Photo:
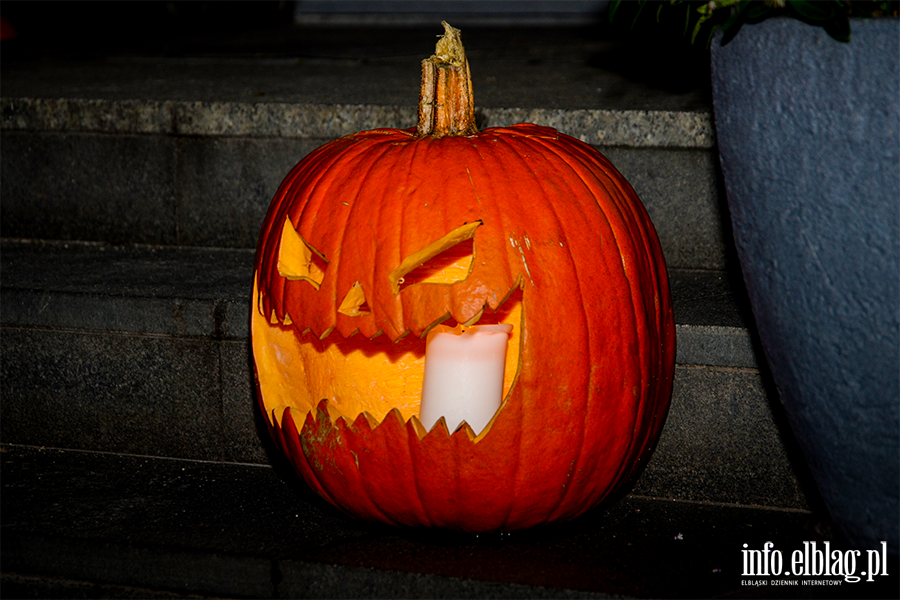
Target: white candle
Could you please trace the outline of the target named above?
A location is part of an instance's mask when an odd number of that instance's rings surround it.
[[[429,431],[441,416],[445,417],[448,429],[452,433],[462,421],[466,421],[476,434],[480,433],[492,418],[502,402],[503,383],[508,339],[513,326],[508,324],[455,327],[437,326],[427,335],[423,391],[419,419]]]

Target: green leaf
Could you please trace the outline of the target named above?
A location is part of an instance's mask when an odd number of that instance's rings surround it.
[[[701,16],[696,23],[691,36],[691,43],[694,43],[703,25],[706,21],[710,19],[711,15],[707,14],[701,14]]]
[[[838,14],[835,18],[830,20],[823,24],[824,30],[834,39],[841,42],[850,42],[851,38],[851,31],[849,19],[846,15]]]
[[[712,27],[709,34],[707,38],[706,47],[708,48],[710,47],[716,31],[717,29],[716,27]]]
[[[769,17],[772,9],[764,4],[759,4],[759,5],[750,7],[750,8],[747,12],[747,22],[757,21],[761,21]]]
[[[727,20],[722,24],[721,28],[723,35],[720,43],[723,47],[734,38],[740,30],[746,18],[747,13],[752,9],[754,3],[749,0],[742,0],[737,10],[734,10]]]
[[[742,23],[748,10],[750,9],[751,5],[750,0],[742,0],[739,6],[736,10],[733,10],[729,17],[725,21],[722,25],[722,30],[724,31],[731,28],[736,23]]]
[[[634,29],[640,16],[643,9],[647,2],[647,0],[640,0],[638,3],[638,7],[631,25],[631,28]]]
[[[731,26],[726,30],[723,26],[723,36],[720,43],[723,46],[732,40],[736,36],[740,29],[742,25],[742,21],[737,21]]]
[[[608,12],[609,21],[612,22],[614,18],[616,11],[621,3],[621,0],[612,0],[609,5]]]
[[[801,16],[812,21],[821,21],[829,19],[835,16],[836,11],[834,2],[814,2],[807,0],[788,0],[788,6],[795,11]]]

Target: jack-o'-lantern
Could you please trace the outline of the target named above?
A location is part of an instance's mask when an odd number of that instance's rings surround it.
[[[446,25],[434,56],[424,61],[418,127],[414,130],[381,129],[348,135],[314,150],[289,173],[274,197],[261,231],[255,266],[251,332],[259,401],[274,438],[309,485],[325,499],[352,515],[393,524],[444,527],[476,532],[518,529],[578,516],[622,486],[645,463],[661,431],[671,395],[675,347],[674,325],[665,266],[656,233],[636,193],[609,161],[590,146],[554,130],[530,124],[476,131],[468,67],[457,30]],[[427,430],[419,418],[428,332],[439,325],[511,324],[499,409],[479,433],[465,422],[450,432],[443,418]]]

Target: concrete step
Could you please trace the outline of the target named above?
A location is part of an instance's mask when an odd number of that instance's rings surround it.
[[[373,32],[342,28],[302,28],[281,37],[277,53],[219,53],[185,56],[130,54],[75,59],[61,56],[5,56],[2,65],[0,169],[0,233],[3,237],[244,248],[253,247],[267,205],[286,172],[312,149],[333,138],[364,129],[414,126],[421,59],[432,52],[435,31],[378,29]],[[476,28],[465,32],[481,128],[527,121],[550,126],[601,148],[628,178],[646,204],[659,233],[668,263],[673,268],[726,270],[731,267],[730,238],[717,166],[707,82],[691,73],[666,87],[647,82],[647,64],[635,61],[627,46],[600,37],[590,29],[546,28],[526,31]]]
[[[255,409],[248,339],[253,250],[241,249],[165,247],[6,240],[0,245],[2,354],[2,438],[6,443],[217,461],[268,464],[268,436]],[[678,355],[673,403],[662,440],[634,493],[657,497],[797,508],[809,507],[801,465],[772,392],[758,368],[757,352],[742,296],[726,273],[674,269],[670,273],[677,325]]]
[[[634,495],[597,508],[573,522],[505,535],[469,536],[437,531],[419,531],[371,525],[344,517],[300,485],[281,465],[263,466],[40,448],[5,444],[2,449],[2,522],[0,577],[4,597],[127,598],[213,597],[218,598],[646,598],[783,597],[896,597],[898,574],[896,556],[886,566],[887,576],[851,583],[839,577],[746,577],[741,544],[759,551],[767,541],[787,558],[810,542],[823,549],[822,524],[803,511],[655,499]],[[796,581],[797,589],[771,590],[769,582],[783,579]],[[832,587],[799,585],[809,579],[834,583]],[[833,549],[840,542],[828,537]]]

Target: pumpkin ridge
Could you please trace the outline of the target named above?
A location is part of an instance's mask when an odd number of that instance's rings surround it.
[[[286,279],[275,276],[277,270],[278,250],[281,244],[281,236],[277,235],[267,234],[268,245],[259,252],[257,275],[259,284],[260,296],[263,301],[263,314],[268,320],[274,310],[278,320],[284,322],[284,299]],[[305,169],[295,168],[278,190],[282,200],[296,195],[295,186],[303,186],[302,179]],[[269,213],[274,212],[275,216],[267,221],[272,224],[269,229],[273,228],[275,222],[279,221],[283,223],[285,219],[289,219],[289,202],[283,202],[273,206]]]
[[[597,180],[594,170],[584,160],[600,167],[608,167],[585,152],[580,152],[579,144],[572,144],[578,151],[579,165],[590,173],[602,189],[617,192],[609,194],[610,203],[617,215],[617,219],[628,231],[627,239],[630,245],[628,256],[638,264],[637,273],[644,273],[652,271],[643,259],[644,255],[637,251],[638,244],[634,234],[636,229],[641,239],[640,248],[646,251],[646,241],[633,211],[626,209],[631,204],[624,201],[627,191],[620,184],[621,175],[614,169],[603,168],[599,169],[609,181],[603,182]],[[641,377],[638,383],[639,389],[643,389],[645,381],[650,386],[649,372],[656,348],[647,342],[649,330],[658,330],[656,321],[648,313],[643,294],[634,292],[637,286],[641,292],[646,285],[644,281],[634,282],[631,271],[625,268],[624,272],[631,298],[630,306],[634,309],[633,320],[635,333],[640,342],[641,350],[648,350],[651,355],[650,360],[639,360]],[[645,402],[629,403],[635,410],[631,411],[632,433],[626,452],[627,456],[640,457],[644,452],[647,436],[644,426],[647,419],[643,418],[645,411],[657,408],[657,394],[655,389],[648,389]],[[624,460],[616,476],[611,482],[612,489],[629,477],[635,466]],[[589,188],[593,187],[585,179],[584,175],[580,170],[573,167],[572,172],[582,179]],[[620,236],[614,235],[620,255],[624,258],[626,254],[622,252]],[[613,190],[609,190],[609,186],[602,183],[612,184]],[[639,309],[642,315],[636,314]],[[652,273],[651,278],[656,279]]]
[[[607,191],[606,197],[609,201],[609,208],[600,202],[596,203],[610,229],[618,254],[622,259],[622,274],[628,285],[630,300],[628,306],[635,307],[634,283],[630,270],[626,268],[625,261],[626,254],[623,250],[623,242],[629,246],[627,256],[633,259],[639,253],[634,251],[633,226],[623,213],[620,201],[621,196],[610,193],[607,186],[602,185],[593,169],[578,156],[571,152],[571,156],[577,160],[577,164],[573,164],[568,160],[562,159],[565,165],[573,175],[579,179],[591,195],[596,196],[592,183],[596,183],[598,188]],[[640,320],[634,313],[629,321],[635,334],[640,338]],[[642,390],[642,385],[646,378],[644,371],[644,361],[637,361],[641,366],[641,376],[636,385]],[[634,432],[632,427],[632,436],[625,454],[630,455],[635,440]],[[616,183],[616,178],[610,173],[603,173],[612,183]],[[579,144],[574,140],[563,140],[570,143],[566,145],[577,148]],[[616,235],[617,223],[622,227],[624,235]],[[633,412],[631,422],[636,423],[638,415]],[[536,142],[542,145],[548,146],[543,140],[536,138]],[[637,297],[637,304],[643,304],[642,297]],[[612,483],[613,487],[619,479],[618,474]],[[614,212],[615,219],[610,218],[610,211]],[[585,175],[590,174],[591,179],[590,183]],[[642,403],[636,402],[639,411]],[[616,190],[621,194],[621,189],[617,185]],[[578,167],[588,172],[584,174]],[[636,403],[629,402],[630,407]],[[559,156],[558,152],[553,153]]]
[[[415,424],[411,419],[405,423],[404,429],[406,432],[406,443],[404,446],[405,453],[409,460],[411,467],[413,486],[415,490],[414,498],[418,505],[420,513],[425,516],[427,522],[433,522],[433,518],[429,513],[428,507],[423,497],[421,484],[417,472],[417,464],[415,458],[414,444],[421,444],[424,436],[420,437],[418,428],[416,428]]]
[[[653,270],[637,249],[645,246],[634,238],[644,232],[637,225],[634,212],[623,210],[623,206],[631,206],[626,200],[630,186],[627,191],[619,183],[621,176],[616,169],[599,169],[605,180],[599,179],[595,169],[600,161],[592,154],[588,154],[579,141],[562,134],[559,142],[551,142],[543,138],[532,138],[533,142],[545,146],[558,143],[565,144],[565,155],[550,147],[550,156],[558,158],[571,173],[581,180],[589,194],[595,198],[606,198],[609,204],[597,203],[617,248],[618,255],[622,257],[620,269],[621,275],[628,284],[630,316],[627,320],[639,343],[639,348],[650,351],[651,355],[657,354],[648,340],[650,333],[657,331],[655,319],[646,314],[646,305],[640,292],[644,286],[643,280],[634,281],[634,273],[642,274]],[[647,439],[646,430],[642,428],[645,410],[655,410],[660,395],[647,374],[653,360],[637,360],[639,375],[636,386],[640,391],[638,400],[629,400],[626,404],[631,424],[627,447],[617,451],[625,457],[638,457],[643,454]],[[627,460],[620,463],[622,467],[602,492],[604,496],[627,478],[634,469]],[[625,269],[625,258],[635,261],[634,269]],[[653,272],[648,277],[656,279]],[[575,161],[567,160],[570,155]],[[636,313],[639,309],[643,316]],[[646,242],[641,235],[641,242]]]
[[[434,235],[440,237],[460,227],[464,223],[455,221],[455,216],[451,208],[445,205],[453,176],[451,171],[445,168],[443,157],[459,138],[451,136],[440,138],[426,136],[417,138],[410,150],[408,172],[405,181],[403,198],[395,209],[396,231],[411,232],[421,229],[420,223],[427,222],[430,230],[436,230]],[[426,311],[416,305],[413,299],[424,292],[414,286],[409,286],[393,296],[397,301],[403,325],[407,330],[420,337],[424,337],[428,330],[451,315],[452,305],[449,299],[450,290],[455,285],[429,284],[432,295],[425,300]],[[398,266],[438,238],[432,237],[414,243],[401,233],[393,246],[396,252],[392,264]],[[445,173],[440,185],[413,179],[412,173]],[[416,218],[413,208],[424,202],[428,209]],[[393,270],[386,277],[391,283]],[[469,281],[471,271],[463,281]]]
[[[361,250],[358,234],[351,245],[347,243],[347,237],[351,232],[358,231],[359,227],[353,225],[359,222],[381,224],[384,203],[367,200],[372,197],[380,198],[385,195],[383,188],[390,182],[390,178],[377,179],[379,189],[373,190],[370,183],[374,178],[369,176],[377,170],[390,172],[396,170],[408,147],[399,152],[391,143],[384,144],[384,140],[378,140],[381,152],[374,156],[368,155],[363,159],[369,163],[367,171],[358,178],[360,184],[357,189],[339,235],[336,250],[343,257],[346,248]],[[337,270],[335,281],[335,301],[330,310],[336,312],[339,294],[337,286],[359,280],[365,294],[370,310],[370,315],[353,318],[365,325],[369,325],[364,332],[370,338],[376,336],[378,331],[385,331],[385,321],[391,329],[385,334],[393,341],[398,341],[402,336],[403,329],[402,316],[399,324],[394,317],[395,307],[382,307],[380,295],[374,293],[378,285],[376,278],[378,274],[377,269],[363,269],[361,273],[345,269]],[[381,244],[373,243],[373,252],[375,265],[380,265]],[[389,166],[382,164],[386,157],[393,159]],[[350,257],[353,265],[357,265],[357,257]]]
[[[413,139],[417,137],[413,132],[408,129],[385,127],[387,128],[379,128],[361,131],[349,134],[345,137],[356,139],[372,136],[401,136],[408,137]]]
[[[435,513],[441,511],[434,511],[430,509],[430,504],[426,499],[423,483],[424,474],[420,472],[420,461],[416,460],[417,456],[428,455],[430,448],[426,447],[426,441],[431,436],[438,436],[442,432],[447,436],[447,430],[445,421],[442,416],[423,437],[413,436],[408,436],[408,450],[410,453],[412,463],[414,484],[417,494],[417,498],[422,508],[423,513],[431,524],[436,522]],[[433,468],[436,463],[425,463],[425,469]],[[445,468],[454,466],[455,465],[439,465]]]
[[[270,209],[265,221],[269,224],[265,238],[261,238],[257,270],[260,280],[260,289],[264,298],[265,315],[268,319],[274,307],[279,320],[283,320],[284,310],[284,280],[276,275],[275,263],[280,245],[280,236],[271,235],[271,229],[289,217],[294,199],[305,195],[301,191],[316,186],[326,175],[331,167],[341,159],[346,144],[336,140],[313,151],[310,162],[302,161],[294,167],[279,187]],[[270,300],[264,292],[271,289],[273,282],[277,287],[278,294]],[[263,239],[267,240],[268,244],[262,244]]]
[[[280,434],[279,438],[283,449],[292,457],[295,468],[304,478],[311,477],[314,482],[313,490],[332,505],[339,506],[333,496],[317,477],[315,470],[310,463],[309,459],[303,451],[299,432],[290,409],[286,408],[282,414],[281,425],[275,425]],[[311,418],[311,413],[306,416],[307,421]]]
[[[417,136],[410,147],[405,149],[409,156],[405,157],[409,167],[404,170],[406,174],[402,201],[398,201],[393,214],[395,230],[399,232],[395,239],[395,246],[393,250],[396,254],[390,258],[390,264],[396,268],[401,265],[406,256],[401,240],[403,231],[407,204],[411,199],[412,175],[423,170],[418,161],[424,161],[428,151],[430,139]],[[407,322],[405,306],[402,297],[399,292],[392,296],[395,312],[399,312],[399,321],[401,329],[409,330],[411,329]],[[393,268],[387,273],[387,280],[389,284]],[[419,188],[415,185],[415,189],[418,193]]]
[[[466,165],[467,174],[478,204],[482,211],[489,212],[490,216],[486,216],[482,219],[493,224],[493,229],[501,233],[497,236],[503,239],[504,254],[509,254],[505,244],[506,238],[512,230],[509,219],[505,213],[504,206],[503,193],[498,193],[495,183],[496,173],[503,172],[497,163],[502,163],[502,158],[498,157],[499,151],[494,149],[489,151],[481,152],[473,141],[472,149],[477,155],[478,159]],[[504,271],[501,279],[507,287],[505,294],[492,309],[496,311],[501,305],[512,293],[516,287],[517,282],[523,283],[525,272],[521,266],[516,264],[515,271],[510,261],[499,261],[499,265]]]
[[[634,209],[624,199],[629,190],[625,188],[618,177],[613,177],[614,172],[608,169],[609,165],[601,165],[607,168],[602,171],[610,178],[615,194],[611,194],[622,217],[627,217],[632,230],[637,232],[630,237],[635,250],[631,257],[636,263],[635,273],[647,274],[647,279],[641,277],[638,283],[633,282],[634,275],[629,273],[628,277],[633,300],[632,304],[637,322],[641,325],[641,346],[647,357],[641,364],[642,379],[647,382],[646,402],[638,403],[634,415],[633,438],[629,448],[629,455],[636,459],[629,467],[620,469],[615,485],[631,477],[646,454],[648,435],[657,419],[647,419],[646,412],[651,410],[655,414],[658,409],[658,383],[653,382],[650,374],[655,363],[659,362],[659,348],[648,341],[650,331],[664,337],[664,332],[660,331],[661,323],[655,311],[651,311],[646,300],[645,292],[648,287],[657,288],[658,282],[655,271],[649,268],[648,240],[645,231],[640,225],[640,219],[636,218]],[[639,246],[644,252],[637,251]]]
[[[651,346],[654,364],[662,375],[662,384],[659,388],[657,402],[665,402],[664,410],[659,411],[661,415],[654,418],[649,425],[648,439],[655,439],[661,430],[669,404],[662,399],[670,397],[671,393],[674,365],[670,368],[666,365],[665,356],[675,352],[675,343],[674,322],[671,305],[668,278],[666,273],[659,274],[654,268],[644,269],[649,275],[654,293],[653,321],[655,325],[654,331],[662,338],[662,344]],[[624,202],[625,207],[629,210],[641,233],[645,254],[643,258],[646,263],[653,262],[664,265],[665,261],[656,232],[644,222],[649,219],[644,207]],[[633,188],[623,179],[614,181],[620,192],[627,195],[629,190],[633,192]],[[614,170],[614,166],[607,159],[603,166],[605,171]]]
[[[486,136],[497,135],[508,135],[520,138],[544,138],[552,140],[558,140],[563,134],[551,126],[539,125],[532,123],[518,123],[513,125],[489,127],[481,131],[480,135]]]
[[[516,390],[522,370],[523,358],[528,341],[524,325],[526,317],[525,304],[524,279],[520,273],[516,280],[523,291],[521,301],[523,305],[518,324],[520,334],[519,353],[514,377],[507,394],[501,401],[501,405],[486,427],[475,440],[477,442],[483,440],[494,427],[496,421],[504,417],[500,416],[504,410],[511,410],[507,407]],[[520,468],[521,444],[521,428],[515,428],[515,434],[517,438],[514,443],[509,443],[508,448],[515,448],[515,455],[512,459],[513,463],[513,482],[518,480]],[[515,498],[505,502],[502,521],[504,525],[508,525],[515,509]],[[495,436],[501,435],[503,431],[498,431]]]
[[[496,151],[482,153],[478,148],[474,140],[470,142],[472,147],[479,159],[471,163],[466,162],[466,169],[469,181],[472,187],[476,202],[482,211],[489,211],[491,216],[486,218],[491,221],[499,224],[498,231],[506,233],[511,229],[509,222],[497,198],[502,198],[502,195],[498,195],[494,185],[494,178],[484,171],[488,170],[488,154],[494,162]],[[512,293],[516,286],[516,282],[522,278],[522,272],[514,273],[509,261],[500,261],[499,265],[503,268],[504,273],[501,279],[507,283],[508,292],[491,308],[496,311],[500,306]],[[484,194],[484,186],[489,187],[489,192]],[[477,247],[473,249],[476,253],[480,250]],[[476,139],[484,139],[481,134]],[[478,187],[476,187],[476,176],[478,180]],[[478,193],[481,186],[482,193]]]
[[[576,488],[577,480],[575,476],[584,461],[586,427],[578,427],[579,438],[574,445],[577,450],[570,464],[568,479],[559,498],[547,519],[552,520],[566,517],[571,510],[569,506],[569,498],[576,490],[580,495],[584,490]],[[587,355],[585,362],[592,366],[594,362],[592,340],[597,334],[592,327],[585,307],[594,301],[584,291],[578,263],[569,255],[572,270],[575,274],[573,281],[575,288],[572,293],[582,299],[579,304],[581,320],[584,324],[583,329],[587,333],[585,348]],[[586,383],[588,390],[586,406],[583,408],[585,421],[592,419],[597,403],[592,400],[597,391],[593,389],[593,378],[590,371]],[[522,142],[528,146],[540,145],[551,151],[551,156],[568,166],[567,156],[561,155],[558,148],[551,148],[543,143],[544,137],[528,136]],[[581,197],[565,177],[556,183],[564,185],[570,197]],[[562,222],[562,219],[556,211],[554,202],[550,202],[549,207],[556,217],[557,221]],[[551,195],[543,186],[541,181],[537,181],[547,196]],[[580,202],[574,203],[582,213],[584,212]],[[545,153],[541,153],[542,158],[548,158]],[[568,318],[573,319],[575,315],[569,314]],[[585,186],[586,191],[590,192],[589,188]]]
[[[360,196],[363,191],[367,177],[379,159],[389,152],[389,146],[382,146],[383,140],[377,139],[354,138],[357,144],[356,151],[339,172],[333,173],[329,187],[316,197],[321,204],[328,200],[348,206],[347,210],[327,210],[329,221],[328,231],[338,230],[338,241],[328,250],[334,254],[334,271],[328,285],[329,297],[320,297],[316,307],[317,311],[327,314],[327,318],[344,338],[349,338],[353,333],[348,334],[338,311],[342,298],[358,279],[354,277],[354,273],[349,273],[350,287],[346,286],[348,276],[341,267],[344,263],[344,255],[346,235],[352,229],[349,225],[357,215],[361,203]],[[348,178],[341,175],[351,170],[361,161],[368,164],[368,171],[358,178]],[[312,214],[312,219],[316,219],[322,210],[322,206],[308,206],[303,210]],[[355,317],[351,326],[360,329],[359,324],[366,324],[366,317]],[[360,282],[364,294],[367,286]],[[331,187],[335,185],[338,189],[333,193]]]
[[[330,467],[340,474],[342,485],[338,487],[342,495],[352,495],[355,499],[364,501],[362,506],[357,502],[354,506],[358,516],[370,519],[375,518],[382,521],[396,523],[393,519],[381,509],[369,491],[359,468],[358,458],[351,449],[351,444],[347,437],[348,426],[343,418],[333,421],[327,409],[328,399],[323,399],[316,408],[315,418],[310,411],[300,436],[300,440],[305,455],[307,444],[302,443],[306,440],[312,442],[317,438],[333,440],[331,444],[309,444],[311,454],[321,449],[331,450],[320,457],[306,457],[311,461],[329,459]],[[312,470],[323,488],[330,487],[326,484],[330,479],[328,469],[321,467],[317,468],[311,464]],[[350,467],[351,459],[356,468]],[[341,463],[348,468],[340,469]],[[336,503],[340,507],[345,503]]]
[[[376,433],[376,430],[386,424],[385,429],[390,427],[389,423],[399,421],[403,423],[402,417],[396,408],[388,412],[382,421],[373,429],[367,418],[363,419],[360,429],[354,427],[358,419],[349,425],[343,417],[338,421],[344,421],[343,425],[333,424],[340,430],[346,452],[353,456],[357,467],[357,473],[359,480],[359,487],[365,494],[374,512],[379,515],[379,520],[396,525],[403,525],[403,521],[396,519],[390,507],[382,504],[376,485],[370,483],[370,470],[364,467],[365,463],[360,461],[359,457],[353,448],[367,450],[373,445],[370,441],[375,435],[390,439],[391,435],[385,435],[384,431]]]
[[[326,204],[341,196],[340,191],[335,192],[335,186],[341,186],[341,191],[346,184],[338,180],[331,174],[335,171],[341,171],[351,168],[360,155],[366,151],[371,141],[356,141],[350,138],[336,139],[335,146],[342,152],[338,157],[327,165],[327,170],[320,176],[313,172],[294,193],[301,201],[294,204],[288,212],[293,222],[297,222],[296,229],[310,244],[319,249],[332,264],[336,257],[334,249],[320,243],[322,228],[329,228],[329,224],[320,222],[313,216],[322,213],[331,216],[335,213],[334,209]],[[286,284],[289,288],[286,292],[285,311],[292,313],[292,318],[299,328],[309,327],[318,337],[334,325],[333,319],[310,318],[306,312],[297,310],[297,305],[305,303],[303,299],[312,293],[301,286]],[[313,297],[317,300],[311,306],[316,306],[330,290],[320,289]]]
[[[320,213],[333,220],[339,212],[344,215],[340,223],[344,228],[352,213],[353,205],[346,211],[336,211],[325,203],[332,203],[348,197],[347,188],[354,183],[362,187],[360,180],[342,178],[340,174],[353,170],[356,163],[378,147],[378,140],[367,139],[356,141],[349,138],[341,138],[347,142],[343,155],[329,166],[329,176],[316,179],[314,184],[310,184],[306,200],[292,211],[298,222],[297,230],[326,256],[331,262],[331,267],[327,271],[321,287],[315,294],[301,286],[286,283],[285,311],[290,313],[298,331],[308,328],[320,339],[324,339],[337,324],[336,310],[338,303],[337,296],[338,278],[341,272],[339,268],[342,246],[326,245],[317,240],[322,237],[322,230],[332,231],[337,228],[331,222],[325,223],[317,218]],[[312,310],[291,310],[305,304]],[[312,296],[310,303],[304,301],[307,296]],[[382,153],[387,152],[388,148],[381,146]]]
[[[406,172],[402,195],[393,202],[379,204],[379,223],[383,223],[380,214],[386,214],[391,221],[390,229],[399,233],[391,239],[391,246],[379,244],[377,249],[383,255],[387,256],[387,260],[383,262],[376,258],[376,265],[390,265],[380,271],[377,282],[373,281],[373,285],[384,284],[390,285],[390,274],[405,259],[404,250],[401,245],[402,233],[405,229],[404,217],[408,203],[413,199],[410,190],[412,186],[411,174],[418,171],[416,165],[420,155],[427,153],[427,140],[414,135],[409,143],[398,152],[397,165],[392,174],[398,172]],[[398,294],[390,296],[390,322],[397,334],[393,339],[399,339],[413,332],[409,325],[402,295]]]
[[[464,148],[467,156],[460,160],[459,177],[464,171],[473,197],[478,207],[477,218],[471,222],[477,221],[482,223],[474,229],[472,236],[472,249],[473,253],[468,275],[464,279],[449,286],[443,293],[449,316],[460,324],[472,319],[476,314],[483,314],[485,306],[489,304],[489,298],[485,297],[475,314],[469,314],[472,303],[466,301],[469,297],[468,288],[473,284],[473,274],[478,271],[478,266],[481,255],[477,241],[481,239],[478,232],[483,226],[485,221],[484,208],[479,200],[480,196],[474,184],[469,166],[469,150],[474,144],[470,141],[474,138],[468,137],[465,144],[460,144],[460,148]]]
[[[396,253],[391,264],[398,268],[412,256],[451,231],[462,224],[454,221],[445,204],[450,186],[447,181],[452,179],[452,168],[440,170],[444,163],[443,158],[449,146],[454,144],[456,137],[438,138],[426,136],[417,138],[409,157],[409,171],[402,197],[398,199],[394,208],[395,230],[401,232],[392,246]],[[411,286],[392,296],[398,304],[403,317],[403,325],[419,337],[450,314],[451,308],[446,287],[421,289]],[[440,173],[442,185],[411,179],[411,173]],[[419,230],[434,232],[425,239],[415,234]],[[387,281],[391,283],[394,270],[387,274]],[[420,207],[421,202],[428,206],[428,211]],[[425,299],[415,301],[425,293]]]
[[[422,501],[418,495],[418,490],[415,484],[414,470],[415,466],[409,451],[409,439],[416,436],[411,419],[405,422],[398,410],[392,410],[393,418],[386,415],[384,420],[372,431],[371,442],[366,443],[367,449],[379,450],[384,448],[387,456],[385,462],[390,462],[389,485],[402,494],[399,500],[394,500],[394,504],[403,504],[394,520],[409,525],[427,525],[428,521]],[[398,481],[398,469],[405,473],[414,479],[406,484],[406,490],[402,490],[403,481]],[[395,509],[390,506],[384,506],[383,510],[392,514]],[[414,515],[414,521],[410,522],[410,514]]]
[[[545,207],[552,214],[557,225],[557,229],[563,243],[569,245],[569,240],[563,225],[564,221],[556,209],[556,205],[553,199],[558,195],[546,188],[546,181],[536,176],[532,167],[521,159],[517,161],[522,170],[533,183],[534,187],[540,189],[543,197],[548,198]],[[532,138],[518,135],[514,138],[503,136],[497,139],[506,146],[515,157],[521,153],[512,143],[513,138],[518,144],[530,146]],[[552,508],[549,512],[547,520],[552,520],[557,513],[565,506],[565,499],[571,486],[565,486],[552,502]],[[579,289],[579,295],[583,298],[580,289],[581,278],[579,274],[579,267],[570,252],[565,252],[565,259],[574,273],[573,282]],[[579,306],[583,322],[588,322],[583,299]],[[585,400],[586,408],[590,408],[593,393],[590,389]],[[587,331],[588,348],[590,348],[589,341],[592,334],[590,327],[585,326],[583,329]],[[517,489],[528,489],[527,481],[521,483],[525,485],[516,485]],[[530,415],[530,418],[542,419],[543,415]],[[584,433],[583,428],[579,428],[579,434],[584,440]],[[586,379],[585,384],[590,388],[590,379]],[[581,451],[579,442],[579,449],[576,453],[576,460]],[[527,299],[523,297],[523,303],[528,306]],[[508,173],[511,169],[509,163],[506,167]],[[550,502],[545,500],[545,506],[550,506]],[[563,183],[568,187],[567,182],[554,182],[558,184]],[[570,319],[574,316],[569,314],[566,319]],[[579,197],[572,192],[571,197]],[[534,285],[534,279],[532,275],[531,280]],[[556,406],[553,410],[561,410]],[[540,159],[547,159],[544,155]],[[581,211],[580,204],[577,209]],[[536,306],[534,310],[540,310]],[[523,452],[520,447],[519,453]]]
[[[415,223],[407,224],[407,205],[413,202],[421,202],[417,199],[420,195],[427,196],[428,189],[423,190],[418,182],[411,181],[413,173],[428,172],[431,166],[430,156],[435,150],[431,138],[417,135],[415,141],[409,149],[403,149],[410,153],[406,158],[408,166],[402,194],[391,208],[392,230],[399,232],[392,241],[390,263],[396,270],[407,257],[419,250],[419,248],[409,249],[403,246],[404,233],[415,228]],[[406,320],[407,306],[406,298],[414,292],[399,291],[399,286],[397,293],[390,298],[398,305],[404,328],[421,337],[419,324],[411,318]],[[428,306],[428,318],[432,321],[440,318],[441,311]],[[395,269],[392,269],[387,274],[387,282],[391,284],[391,275]],[[424,326],[425,330],[434,325],[433,322]]]
[[[268,249],[277,242],[268,236],[276,226],[279,221],[283,223],[284,217],[283,212],[287,210],[285,199],[289,190],[291,190],[299,177],[306,171],[306,167],[299,162],[288,173],[281,182],[268,211],[269,213],[276,211],[282,218],[265,219],[261,227],[259,242],[258,247]],[[319,153],[312,152],[308,157],[310,161],[318,163],[321,162],[322,147]],[[256,259],[257,264],[264,261],[264,253],[258,253]]]

